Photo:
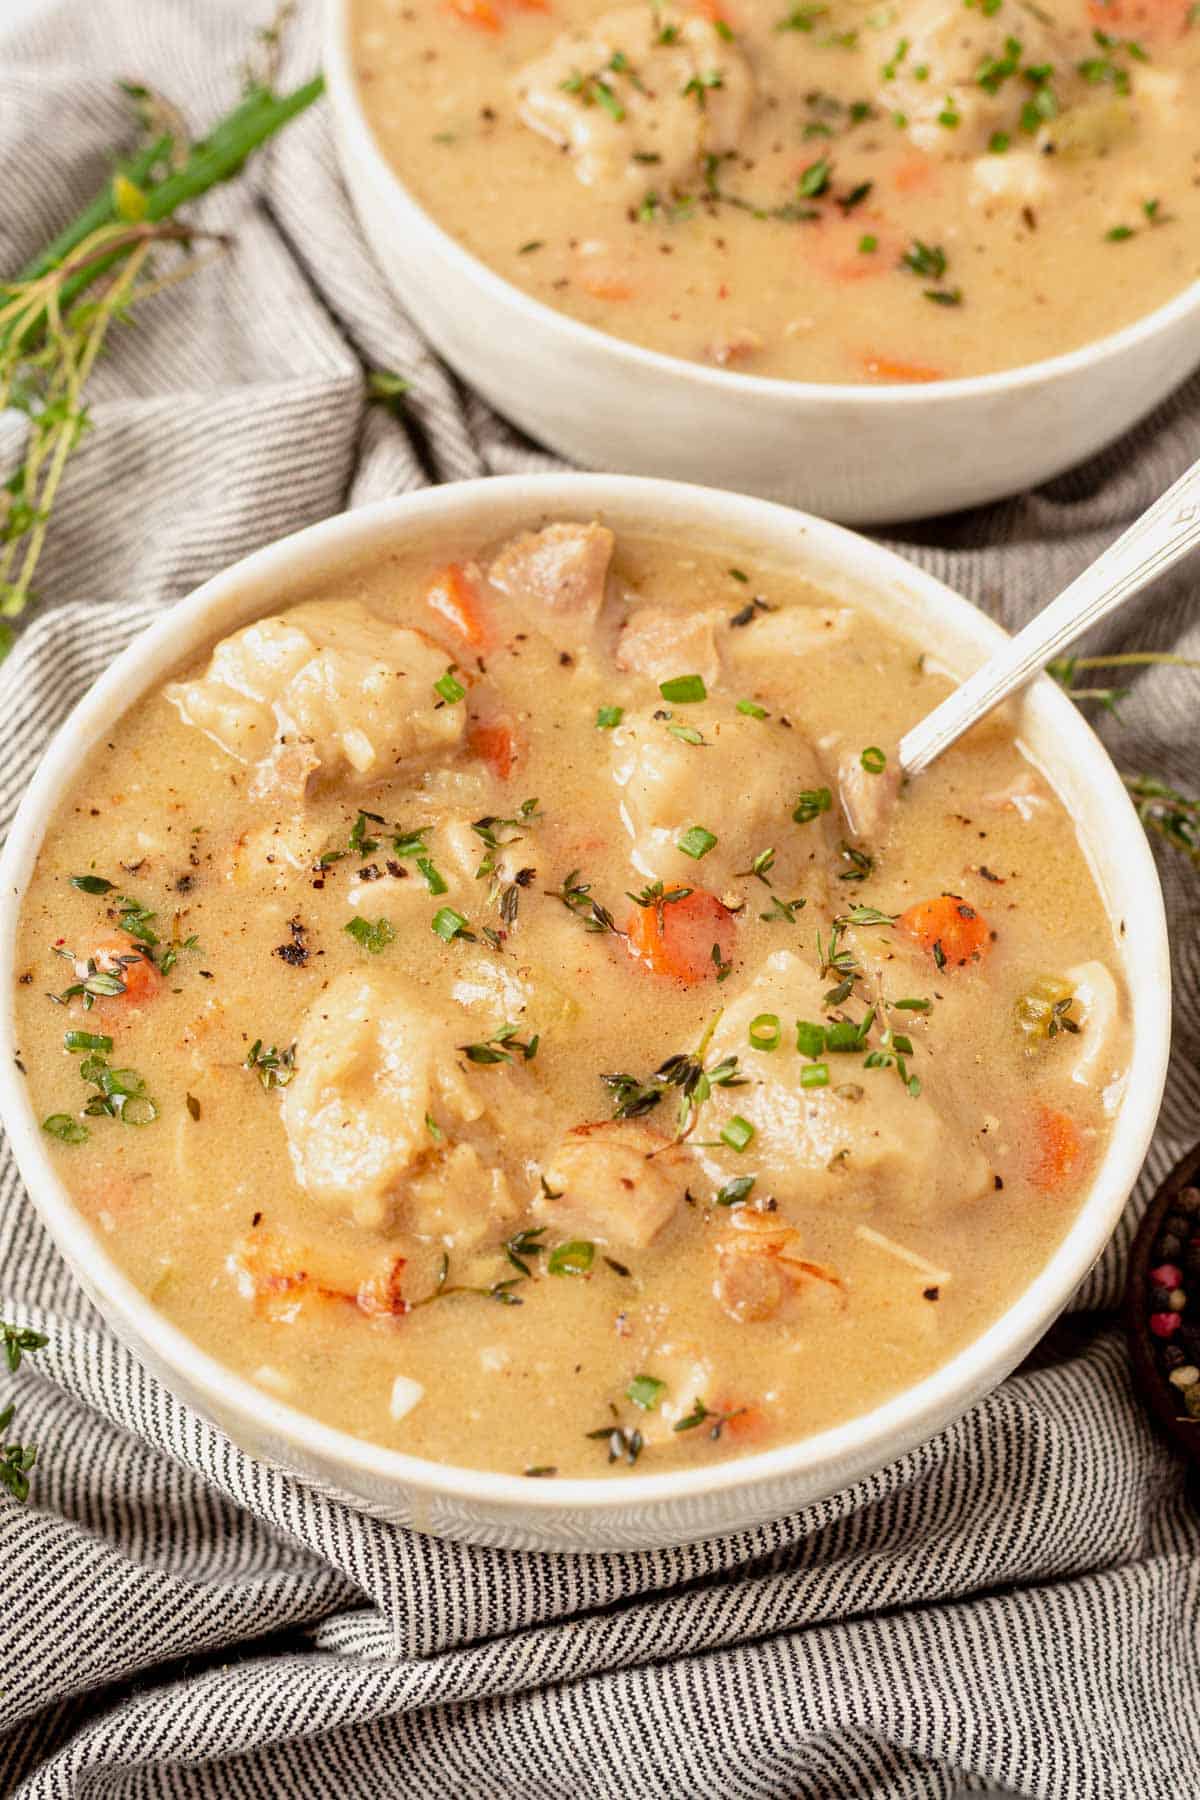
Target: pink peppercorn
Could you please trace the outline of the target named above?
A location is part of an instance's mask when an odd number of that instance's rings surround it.
[[[1182,1273],[1176,1265],[1169,1263],[1164,1263],[1149,1272],[1149,1281],[1153,1284],[1169,1290],[1179,1287],[1182,1283],[1183,1278]]]
[[[1180,1314],[1172,1312],[1152,1313],[1149,1319],[1149,1330],[1155,1335],[1161,1338],[1169,1338],[1180,1328],[1182,1321]]]

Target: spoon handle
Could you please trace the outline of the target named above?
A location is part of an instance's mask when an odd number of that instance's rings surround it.
[[[1200,543],[1200,466],[1196,463],[1034,619],[902,738],[899,748],[900,765],[909,776],[921,772],[969,728],[1030,679],[1105,616],[1158,577]]]

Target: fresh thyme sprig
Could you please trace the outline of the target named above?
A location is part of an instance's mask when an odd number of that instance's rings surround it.
[[[546,890],[549,897],[557,898],[578,918],[589,932],[610,932],[618,936],[624,935],[617,926],[610,910],[599,902],[592,894],[592,882],[580,880],[582,872],[578,867],[568,873],[559,889]]]
[[[37,1445],[7,1441],[7,1433],[14,1415],[14,1406],[10,1404],[0,1411],[0,1485],[19,1502],[26,1502],[29,1494],[29,1473],[37,1459]],[[23,1355],[33,1353],[44,1347],[48,1341],[45,1335],[30,1328],[15,1326],[0,1320],[0,1342],[9,1371],[15,1373],[19,1368]]]
[[[1069,657],[1056,660],[1047,665],[1047,671],[1074,700],[1095,700],[1107,710],[1115,713],[1120,703],[1130,692],[1128,687],[1075,686],[1075,676],[1081,671],[1124,667],[1128,668],[1161,665],[1195,669],[1200,668],[1200,661],[1176,654],[1163,652],[1129,652],[1095,657]]]
[[[601,1079],[614,1095],[613,1119],[630,1119],[643,1116],[656,1107],[669,1089],[677,1089],[680,1095],[676,1142],[688,1136],[694,1127],[701,1108],[711,1095],[713,1088],[745,1086],[748,1078],[740,1072],[738,1055],[726,1055],[707,1068],[704,1059],[721,1015],[717,1013],[711,1020],[694,1052],[676,1053],[666,1058],[644,1084],[627,1072],[603,1074]]]
[[[34,577],[67,461],[89,426],[85,390],[111,325],[126,320],[132,305],[199,266],[191,257],[166,275],[155,277],[150,257],[157,248],[174,245],[186,251],[203,239],[223,247],[228,240],[176,217],[179,209],[240,172],[251,153],[324,91],[320,75],[291,94],[279,97],[266,86],[252,86],[233,110],[177,161],[175,136],[163,132],[118,169],[99,196],[30,263],[0,289],[0,411],[10,408],[24,413],[29,424],[24,460],[0,488],[0,658],[11,647],[12,631],[3,621],[23,614],[34,594]]]
[[[1123,780],[1144,826],[1158,835],[1200,867],[1200,797],[1186,795],[1157,778],[1144,775],[1125,775]]]
[[[1184,794],[1156,776],[1129,774],[1121,776],[1145,828],[1153,832],[1200,867],[1200,798]],[[1141,667],[1161,665],[1193,669],[1200,668],[1200,660],[1167,652],[1123,652],[1112,655],[1062,658],[1047,665],[1047,671],[1074,701],[1093,699],[1115,714],[1121,700],[1128,694],[1129,689],[1104,687],[1075,687],[1075,677],[1078,671],[1112,667]]]

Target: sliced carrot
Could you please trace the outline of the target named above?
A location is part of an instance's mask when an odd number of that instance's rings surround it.
[[[1091,23],[1104,30],[1163,36],[1181,35],[1188,30],[1193,0],[1090,0],[1088,11]]]
[[[520,10],[543,13],[551,12],[550,0],[516,0],[516,4]]]
[[[1046,1192],[1059,1191],[1071,1184],[1081,1171],[1086,1156],[1083,1135],[1069,1114],[1049,1107],[1042,1107],[1035,1118],[1035,1135],[1029,1167],[1029,1177],[1034,1186]]]
[[[695,11],[702,17],[715,24],[722,24],[732,28],[734,23],[732,16],[721,0],[695,0]]]
[[[514,728],[508,720],[499,718],[488,721],[477,721],[469,728],[467,741],[470,752],[484,762],[500,780],[508,780],[517,761],[518,749]]]
[[[939,381],[947,378],[944,371],[933,366],[900,360],[876,353],[864,353],[860,358],[861,367],[870,379],[886,383],[918,384]]]
[[[604,301],[627,301],[633,298],[634,290],[629,284],[618,278],[599,275],[584,277],[581,284],[586,292],[592,297]]]
[[[123,994],[103,997],[106,1004],[139,1005],[147,1003],[157,995],[162,985],[162,975],[143,947],[127,936],[103,941],[94,947],[90,954],[98,969],[118,976],[124,984]]]
[[[445,566],[435,577],[425,596],[426,604],[432,611],[449,624],[464,644],[475,650],[488,649],[493,639],[486,610],[474,585],[461,565],[452,563]]]
[[[106,1229],[112,1229],[120,1218],[131,1211],[137,1197],[134,1182],[130,1177],[113,1175],[104,1177],[96,1183],[91,1183],[73,1195],[73,1202],[87,1218],[99,1222]],[[143,1182],[143,1192],[146,1199],[150,1199]]]
[[[857,210],[845,217],[832,209],[808,226],[796,239],[803,260],[818,274],[840,283],[854,283],[894,273],[904,244],[889,226],[886,215],[878,210]],[[864,250],[860,247],[864,239],[874,241],[874,250]]]
[[[465,23],[477,29],[495,34],[503,31],[503,20],[491,0],[447,0],[448,9]]]
[[[722,1429],[731,1437],[742,1442],[760,1442],[767,1436],[770,1430],[770,1421],[765,1410],[761,1406],[740,1404],[736,1401],[727,1401],[723,1399],[713,1407],[713,1411],[724,1416],[725,1422]]]
[[[661,906],[636,907],[627,924],[627,944],[630,952],[657,974],[685,983],[696,983],[719,973],[713,953],[715,947],[722,965],[730,961],[736,934],[734,916],[715,896],[698,888],[685,898]]]
[[[939,166],[933,157],[918,151],[903,158],[892,171],[892,185],[902,193],[915,192],[930,186],[938,172]]]
[[[991,933],[987,922],[977,910],[959,896],[943,894],[932,899],[916,903],[901,914],[898,921],[899,929],[933,956],[939,967],[950,968],[980,961],[991,948]]]

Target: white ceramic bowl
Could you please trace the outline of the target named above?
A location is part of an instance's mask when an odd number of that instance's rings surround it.
[[[216,1422],[253,1455],[279,1463],[376,1514],[432,1532],[508,1546],[581,1550],[652,1546],[721,1534],[794,1509],[872,1472],[945,1425],[1010,1372],[1059,1312],[1108,1240],[1142,1164],[1157,1115],[1169,1047],[1169,967],[1162,900],[1147,840],[1108,756],[1069,700],[1045,677],[1020,702],[1021,738],[1076,820],[1109,910],[1130,928],[1118,941],[1132,1004],[1131,1080],[1107,1150],[1067,1236],[1026,1292],[999,1320],[935,1374],[866,1414],[810,1438],[706,1469],[666,1474],[636,1471],[610,1479],[544,1481],[438,1465],[366,1443],[311,1420],[226,1369],[172,1326],[120,1272],[59,1181],[13,1058],[14,935],[18,911],[45,829],[88,752],[140,696],[222,634],[286,599],[289,585],[402,537],[408,546],[495,539],[545,516],[602,517],[618,530],[677,534],[698,545],[710,543],[738,561],[759,556],[795,565],[831,594],[870,605],[917,640],[936,644],[939,660],[964,675],[996,648],[1004,634],[970,604],[893,554],[844,530],[763,501],[682,485],[627,477],[546,475],[452,484],[345,514],[260,551],[177,604],[124,652],[84,698],[58,733],[22,803],[0,863],[0,1109],[29,1192],[63,1253],[114,1330],[169,1387]]]
[[[1200,365],[1200,281],[1131,326],[1079,350],[1002,373],[921,385],[841,385],[784,381],[711,368],[636,346],[555,311],[502,279],[444,232],[419,205],[385,161],[360,107],[347,40],[347,0],[326,0],[325,69],[343,172],[362,229],[389,284],[423,334],[451,367],[505,416],[543,444],[582,466],[707,483],[786,502],[847,523],[886,523],[953,511],[1029,489],[1083,460],[1124,433]]]

